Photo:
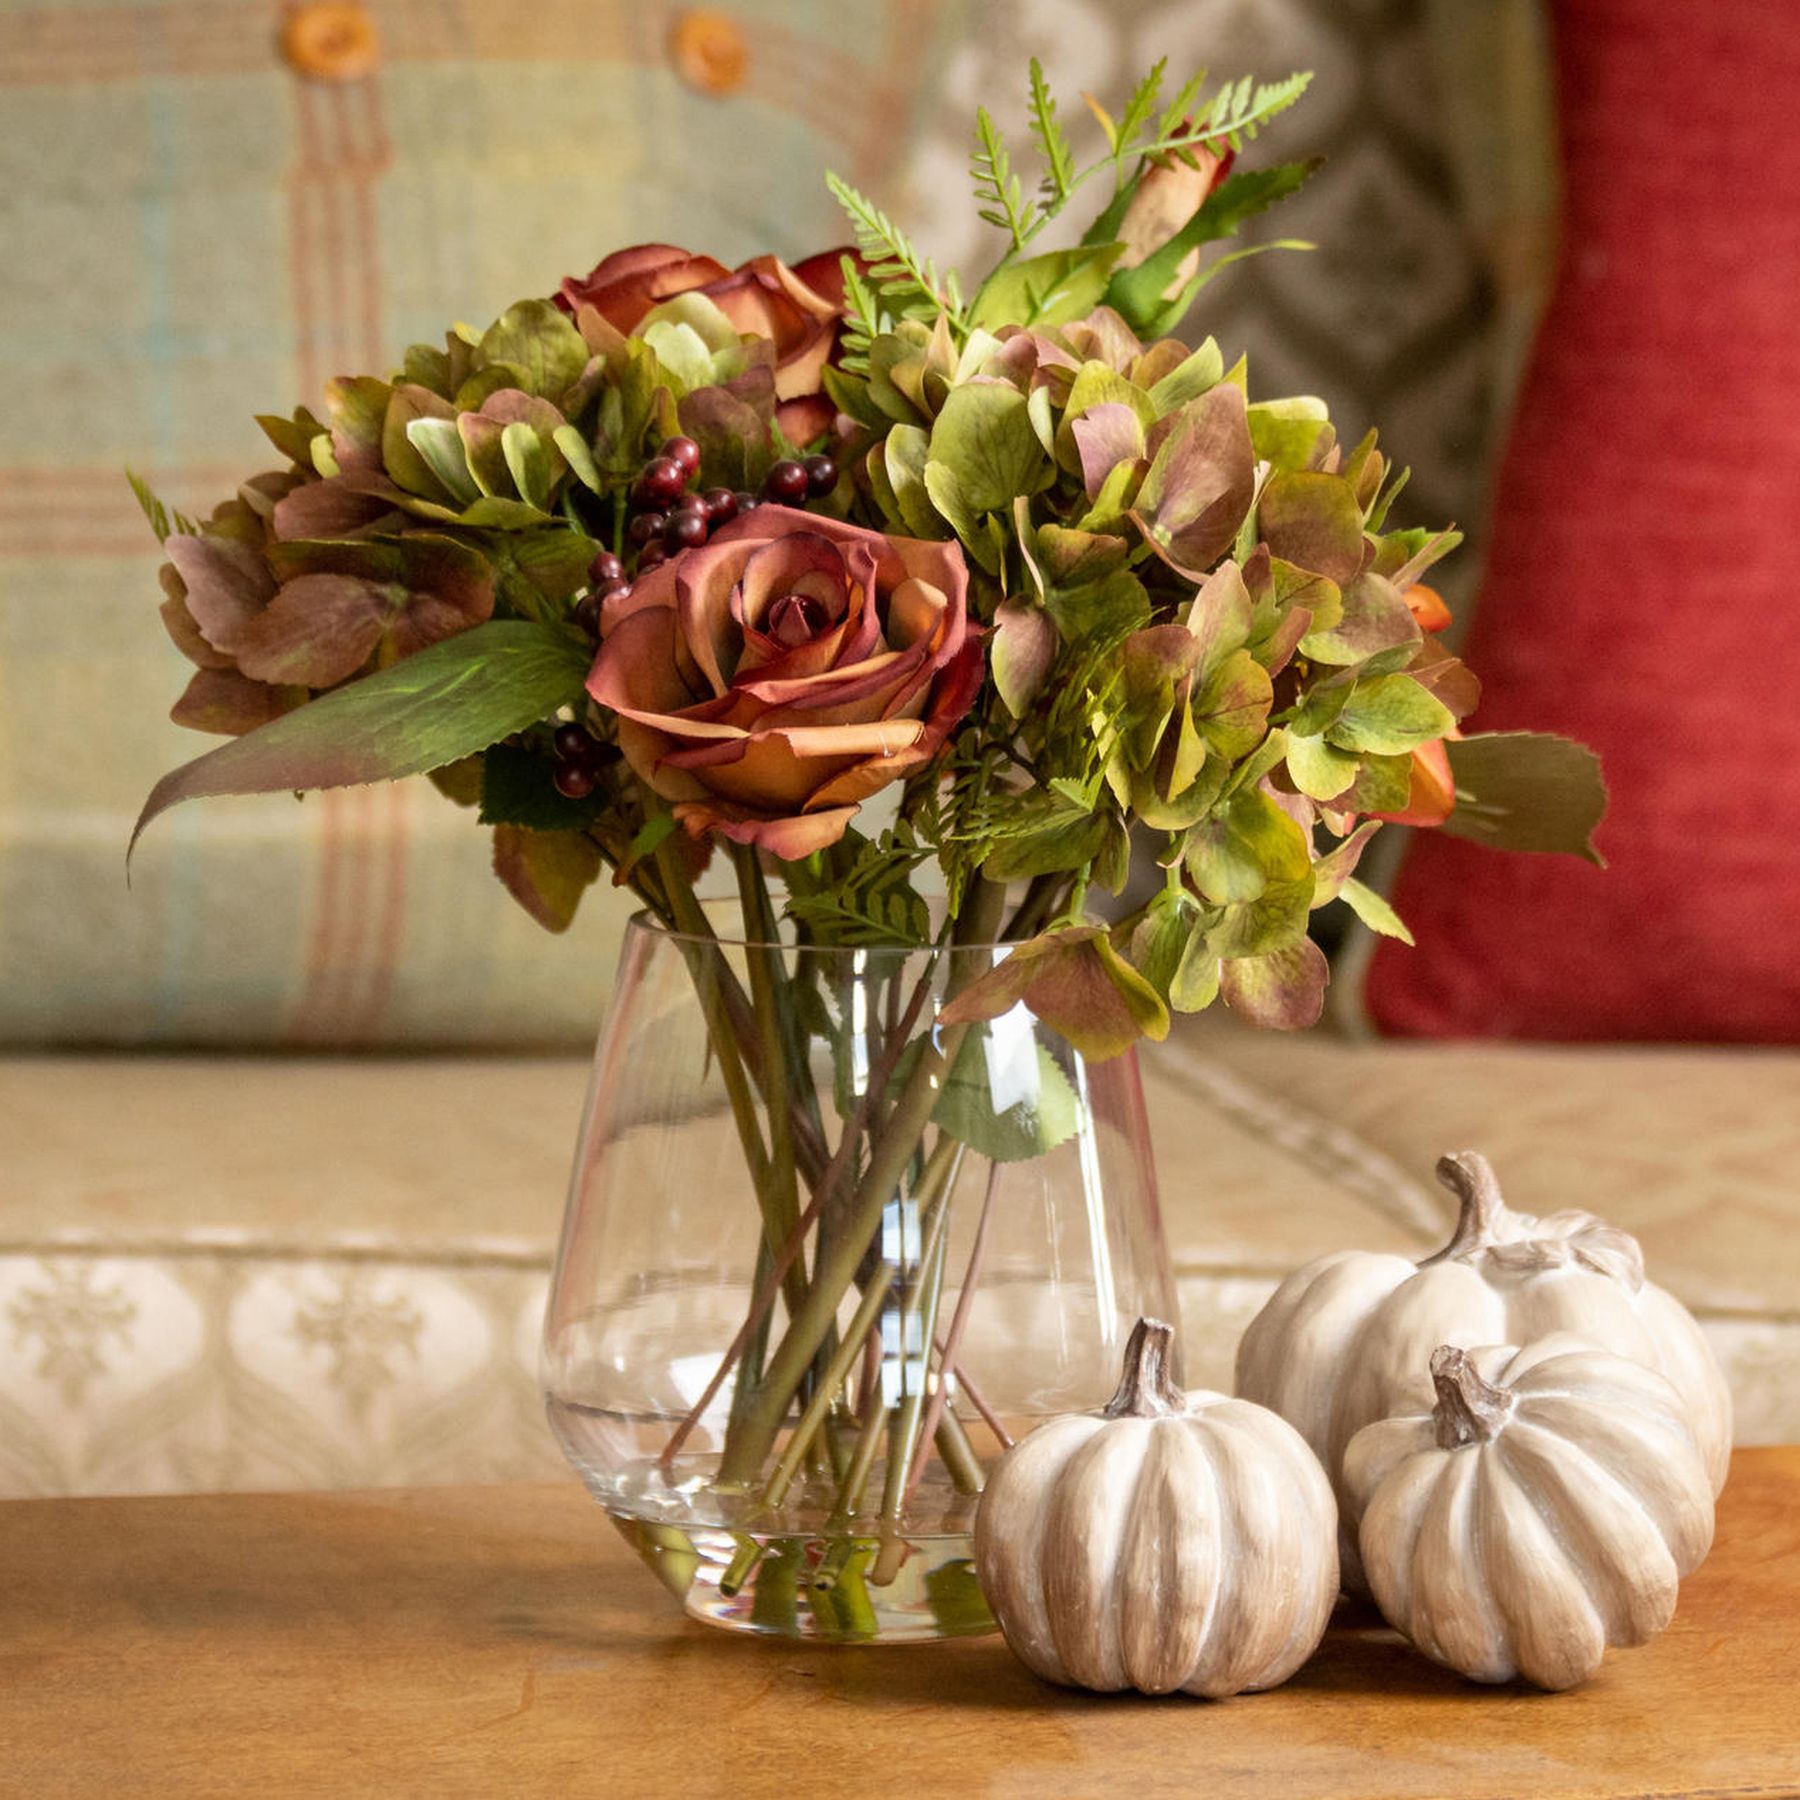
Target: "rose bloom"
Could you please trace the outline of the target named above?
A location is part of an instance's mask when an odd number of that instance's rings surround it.
[[[792,861],[838,841],[864,798],[931,761],[973,702],[984,674],[983,646],[967,620],[967,570],[959,545],[893,537],[802,511],[764,504],[721,530],[712,539],[655,567],[607,605],[588,692],[619,717],[619,746],[635,772],[668,800],[691,835],[716,832]]]
[[[714,259],[667,245],[647,244],[612,253],[583,278],[565,278],[555,299],[572,317],[582,305],[592,306],[619,331],[629,335],[653,308],[684,293],[698,292],[716,304],[740,334],[753,334],[773,342],[776,354],[777,422],[792,444],[807,444],[831,427],[837,409],[821,390],[822,373],[836,348],[844,310],[843,249],[817,254],[790,268],[772,255],[758,256],[730,271]]]

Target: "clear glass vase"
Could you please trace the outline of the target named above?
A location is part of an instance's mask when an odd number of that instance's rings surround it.
[[[1003,1447],[1044,1416],[1102,1405],[1116,1384],[1122,1345],[1140,1315],[1175,1316],[1137,1065],[1131,1053],[1091,1065],[1021,1006],[980,1024],[945,1023],[941,1008],[1004,950],[802,947],[680,935],[641,918],[630,927],[598,1047],[547,1315],[543,1364],[549,1419],[570,1461],[629,1541],[696,1618],[747,1632],[853,1641],[935,1638],[993,1629],[973,1573],[970,1531],[984,1471]]]

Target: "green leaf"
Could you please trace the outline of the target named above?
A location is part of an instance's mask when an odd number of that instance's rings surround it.
[[[1031,494],[1044,485],[1052,472],[1029,416],[1026,396],[1004,382],[975,381],[952,389],[930,432],[930,460],[951,472],[961,504],[974,514],[1007,510],[1016,496]]]
[[[1227,906],[1219,922],[1208,935],[1209,948],[1226,959],[1265,955],[1286,947],[1305,936],[1314,895],[1314,881],[1310,869],[1298,879],[1271,881],[1257,897]]]
[[[1334,801],[1352,785],[1360,765],[1356,757],[1334,749],[1319,735],[1299,734],[1288,737],[1287,765],[1295,787],[1302,794],[1316,801]]]
[[[483,758],[478,821],[485,825],[510,824],[541,831],[581,829],[604,812],[613,801],[603,787],[578,800],[569,799],[556,788],[552,776],[555,765],[551,756],[503,742],[490,747]]]
[[[1029,63],[1029,105],[1032,131],[1045,161],[1044,187],[1051,203],[1059,203],[1068,197],[1076,180],[1072,147],[1056,116],[1056,103],[1047,86],[1039,60],[1034,56]]]
[[[1229,236],[1251,217],[1296,191],[1319,166],[1319,159],[1235,173],[1211,193],[1189,221],[1137,267],[1113,275],[1106,299],[1136,330],[1153,322],[1168,330],[1162,297],[1175,281],[1184,258],[1200,245]]]
[[[592,492],[602,492],[603,482],[586,439],[576,427],[564,423],[553,432],[553,442],[560,451],[577,479]]]
[[[1119,244],[1050,251],[1027,259],[1002,264],[986,280],[970,304],[969,321],[972,326],[995,329],[1008,324],[1049,327],[1084,318],[1100,304],[1112,269],[1123,249]]]
[[[1457,795],[1456,807],[1440,829],[1496,848],[1575,855],[1604,868],[1592,836],[1606,809],[1607,795],[1598,757],[1585,745],[1556,735],[1518,732],[1479,734],[1446,742]]]
[[[1158,417],[1173,412],[1217,384],[1224,374],[1223,358],[1216,341],[1209,337],[1177,366],[1151,386],[1148,395]]]
[[[541,510],[549,507],[552,472],[549,456],[537,431],[525,421],[514,421],[504,426],[500,437],[504,460],[521,499]]]
[[[1324,732],[1327,743],[1350,753],[1399,754],[1444,737],[1455,725],[1454,715],[1423,686],[1408,675],[1395,673],[1361,681],[1354,686],[1336,720]]]
[[[1267,729],[1273,691],[1270,675],[1245,649],[1231,654],[1206,681],[1192,708],[1195,725],[1209,747],[1232,762],[1246,754],[1261,741]]]
[[[1370,839],[1379,831],[1382,822],[1372,819],[1361,824],[1333,850],[1317,859],[1314,864],[1314,891],[1311,904],[1315,910],[1337,898],[1345,883],[1350,880]]]
[[[1388,580],[1366,570],[1342,589],[1342,617],[1331,628],[1311,631],[1300,642],[1300,651],[1312,660],[1337,666],[1353,666],[1387,651],[1418,645],[1423,635],[1400,591]]]
[[[1249,428],[1258,459],[1269,462],[1277,471],[1307,469],[1332,446],[1336,437],[1323,401],[1308,396],[1252,404],[1248,409]]]
[[[1047,824],[1030,834],[1001,838],[993,845],[981,867],[989,881],[1010,882],[1042,874],[1074,871],[1085,867],[1099,852],[1107,835],[1108,816],[1099,812],[1060,808]]]
[[[1268,481],[1258,502],[1259,529],[1273,556],[1323,576],[1342,586],[1356,576],[1361,566],[1363,551],[1362,511],[1351,483],[1338,475],[1308,470],[1276,472]]]
[[[589,359],[589,348],[570,319],[551,300],[534,298],[519,302],[507,310],[482,336],[478,352],[487,364],[502,364],[516,372],[517,384],[526,392],[552,401],[581,377]]]
[[[330,788],[394,779],[431,770],[474,753],[581,700],[592,651],[573,634],[519,621],[494,621],[433,645],[386,670],[346,685],[170,772],[155,785],[132,833],[133,846],[151,821],[175,804],[200,797]]]
[[[1185,866],[1199,893],[1219,905],[1257,899],[1271,883],[1292,883],[1311,876],[1311,858],[1306,836],[1296,821],[1259,787],[1242,787],[1219,813],[1195,827],[1187,843]]]
[[[1354,877],[1348,877],[1342,883],[1338,894],[1366,926],[1383,935],[1395,938],[1409,945],[1415,943],[1412,934],[1387,900],[1373,889]]]
[[[943,1092],[932,1115],[934,1124],[978,1153],[997,1162],[1028,1160],[1051,1151],[1074,1134],[1081,1112],[1075,1092],[1050,1052],[1030,1031],[1008,1032],[1003,1027],[971,1032],[944,1081]]]

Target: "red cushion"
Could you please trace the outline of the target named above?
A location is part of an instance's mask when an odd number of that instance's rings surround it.
[[[1694,4],[1694,0],[1556,0],[1566,179],[1564,255],[1501,470],[1488,570],[1466,654],[1485,686],[1473,729],[1540,728],[1574,735],[1600,751],[1613,803],[1599,838],[1609,870],[1562,858],[1487,852],[1442,835],[1417,834],[1394,895],[1420,946],[1381,945],[1364,996],[1374,1022],[1393,1033],[1568,1039],[1800,1040],[1800,102],[1800,5]]]

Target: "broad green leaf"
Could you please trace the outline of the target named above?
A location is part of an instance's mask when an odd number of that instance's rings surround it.
[[[1351,878],[1369,841],[1380,828],[1381,821],[1370,820],[1361,824],[1333,850],[1314,862],[1314,891],[1311,904],[1315,910],[1337,898],[1342,888]]]
[[[1296,821],[1259,787],[1240,788],[1218,815],[1196,826],[1188,841],[1185,866],[1199,893],[1219,905],[1254,900],[1272,883],[1290,883],[1310,878],[1311,858],[1306,836]]]
[[[1451,740],[1446,745],[1457,793],[1456,807],[1440,829],[1493,847],[1575,855],[1604,867],[1592,835],[1606,811],[1607,794],[1598,757],[1585,745],[1556,735],[1521,732],[1482,734]]]
[[[1336,719],[1325,731],[1325,738],[1333,747],[1352,753],[1398,754],[1443,737],[1456,726],[1453,714],[1423,686],[1408,675],[1396,673],[1357,682]]]
[[[555,431],[552,439],[578,480],[592,492],[602,492],[603,483],[587,441],[575,426],[564,424]]]
[[[151,821],[176,803],[208,796],[293,791],[355,785],[422,773],[465,757],[582,699],[591,649],[574,634],[518,621],[493,621],[430,647],[385,670],[340,688],[167,774],[153,788],[131,836],[133,845]]]
[[[1248,409],[1248,423],[1257,458],[1270,463],[1277,470],[1297,470],[1312,467],[1335,443],[1335,434],[1324,402],[1309,395],[1252,404]]]
[[[578,800],[563,796],[552,779],[554,764],[550,756],[506,743],[495,743],[482,757],[478,821],[485,825],[509,824],[540,831],[579,830],[591,822],[613,802],[603,787]]]
[[[1171,371],[1153,383],[1149,390],[1149,397],[1158,417],[1172,413],[1216,384],[1224,374],[1223,358],[1216,341],[1209,337]]]
[[[504,425],[501,435],[501,444],[506,465],[521,499],[540,509],[547,509],[549,505],[552,474],[550,459],[538,432],[522,420]]]
[[[1356,757],[1332,748],[1320,735],[1290,735],[1287,751],[1287,765],[1295,787],[1302,794],[1317,801],[1332,801],[1347,791],[1355,779],[1360,765]]]
[[[1259,744],[1266,731],[1274,691],[1269,673],[1245,650],[1239,650],[1226,659],[1205,683],[1193,704],[1192,713],[1195,725],[1208,746],[1224,758],[1234,762]]]
[[[912,536],[934,540],[942,535],[942,523],[928,490],[925,477],[930,452],[927,432],[917,425],[905,423],[893,425],[879,450],[901,519]]]
[[[1273,556],[1325,577],[1341,587],[1359,573],[1363,554],[1362,511],[1351,483],[1341,476],[1303,469],[1278,472],[1270,477],[1257,504],[1260,531]]]
[[[526,392],[552,400],[580,379],[589,359],[589,349],[571,320],[548,299],[528,299],[509,308],[483,335],[478,350],[486,364],[504,364],[524,377],[518,383]]]
[[[971,1031],[946,1078],[932,1118],[936,1125],[971,1149],[996,1162],[1028,1160],[1051,1151],[1074,1134],[1080,1115],[1078,1097],[1052,1055],[1023,1021],[1016,1030],[1003,1018],[984,1030]]]
[[[1366,926],[1383,935],[1395,938],[1409,945],[1415,943],[1412,934],[1387,900],[1373,889],[1351,876],[1342,882],[1339,895]]]
[[[1035,832],[1025,835],[1004,837],[995,842],[981,866],[989,881],[1010,882],[1048,873],[1068,872],[1085,867],[1098,854],[1107,832],[1107,817],[1104,813],[1064,810]]]
[[[972,515],[1007,510],[1016,496],[1036,492],[1051,477],[1051,469],[1028,414],[1026,395],[1005,383],[976,380],[951,390],[930,431],[930,460],[953,474],[958,500]]]
[[[1209,943],[1204,931],[1196,931],[1190,938],[1170,986],[1169,1003],[1174,1010],[1183,1013],[1197,1013],[1209,1007],[1220,993],[1221,960]]]
[[[1138,331],[1154,320],[1165,330],[1170,329],[1163,297],[1175,281],[1186,256],[1200,245],[1229,236],[1247,219],[1299,188],[1319,164],[1316,160],[1235,173],[1213,191],[1185,226],[1135,268],[1114,273],[1107,291],[1107,301]]]
[[[969,321],[973,326],[996,328],[1006,325],[1052,326],[1087,317],[1101,301],[1113,267],[1122,251],[1122,245],[1110,244],[1053,251],[1000,266],[987,280],[971,302]]]
[[[1305,936],[1315,884],[1310,869],[1298,879],[1272,881],[1256,897],[1227,906],[1218,924],[1208,933],[1209,948],[1226,959],[1265,955],[1283,949]]]
[[[1299,644],[1303,654],[1317,662],[1344,667],[1361,663],[1383,652],[1417,645],[1423,634],[1399,590],[1388,580],[1366,570],[1342,589],[1342,618],[1329,629],[1311,631]]]

